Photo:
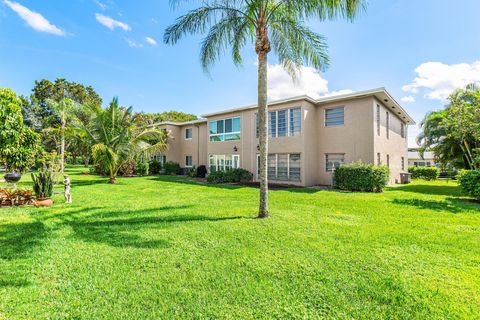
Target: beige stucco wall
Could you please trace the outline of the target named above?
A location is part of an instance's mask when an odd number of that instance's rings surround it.
[[[371,96],[332,103],[316,104],[303,99],[268,106],[270,111],[301,107],[302,123],[301,135],[292,137],[278,137],[269,139],[269,154],[288,154],[297,153],[301,154],[301,183],[287,182],[304,186],[321,185],[329,185],[332,181],[331,173],[326,172],[325,154],[344,154],[346,164],[359,160],[369,163],[377,163],[377,152],[381,152],[383,164],[386,162],[386,155],[390,154],[391,184],[399,180],[401,169],[401,157],[405,158],[405,167],[408,163],[407,154],[407,129],[405,125],[405,138],[400,137],[400,126],[401,120],[395,115],[394,111],[390,111],[390,137],[386,138],[385,116],[387,110],[375,97]],[[257,147],[259,142],[256,136],[256,107],[208,117],[205,123],[186,125],[166,125],[167,130],[171,131],[170,148],[167,153],[167,161],[177,161],[183,168],[185,164],[185,156],[192,155],[194,166],[203,165],[209,166],[209,155],[240,155],[240,166],[245,169],[257,175]],[[209,142],[209,121],[220,120],[239,116],[241,120],[241,139],[236,141]],[[325,109],[344,106],[345,125],[325,127]],[[376,124],[376,105],[381,104],[382,127],[380,136],[377,135]],[[193,137],[190,141],[185,139],[185,131],[188,127],[193,129]]]
[[[374,98],[374,103],[373,107],[374,113],[373,121],[374,133],[374,151],[375,163],[377,160],[377,153],[380,153],[381,164],[387,165],[387,155],[389,155],[390,161],[390,184],[398,183],[400,180],[400,173],[408,170],[408,158],[407,153],[408,147],[407,143],[408,139],[408,132],[406,124],[405,127],[405,137],[401,138],[401,130],[400,128],[402,121],[393,110],[387,109],[381,102]],[[379,136],[377,132],[376,111],[377,105],[380,105],[380,116],[381,121],[380,132]],[[390,114],[389,129],[389,136],[387,139],[386,114],[387,110]],[[402,156],[404,159],[404,170],[402,170]]]

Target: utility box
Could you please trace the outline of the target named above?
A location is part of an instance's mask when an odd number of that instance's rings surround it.
[[[405,173],[400,173],[400,179],[401,184],[409,184],[411,181],[411,173],[403,172]]]

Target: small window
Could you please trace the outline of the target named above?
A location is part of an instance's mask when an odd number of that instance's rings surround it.
[[[345,155],[343,154],[326,154],[326,172],[332,172],[337,168],[343,164],[344,164],[345,159],[344,161]]]
[[[389,139],[389,135],[390,127],[389,129],[390,123],[390,116],[389,112],[386,112],[386,135],[387,139]]]
[[[185,163],[186,167],[192,167],[193,165],[193,161],[192,156],[188,155],[187,155],[185,159]]]
[[[405,158],[403,157],[401,157],[401,166],[402,170],[405,170]]]
[[[193,129],[191,128],[187,128],[185,134],[185,139],[188,140],[192,139],[193,135]]]
[[[405,138],[405,127],[404,123],[401,123],[401,129],[400,127],[401,131],[401,137],[404,138]]]
[[[388,154],[386,155],[387,167],[390,167],[390,156]]]
[[[379,165],[380,167],[381,163],[381,154],[379,153],[377,153],[377,165]]]
[[[344,107],[338,107],[336,108],[326,109],[325,112],[325,126],[335,126],[344,125]]]

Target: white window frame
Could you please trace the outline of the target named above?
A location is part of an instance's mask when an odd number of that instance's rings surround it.
[[[235,117],[231,117],[222,119],[213,120],[209,121],[208,125],[209,135],[209,142],[215,143],[218,142],[222,142],[237,141],[241,140],[241,126],[242,122],[240,115]],[[240,131],[229,132],[225,132],[226,127],[225,124],[226,120],[232,120],[232,131],[233,129],[233,120],[235,119],[239,119],[240,121]],[[210,126],[212,122],[216,123],[220,121],[223,121],[223,133],[219,133],[211,134],[210,131]],[[240,138],[235,140],[225,140],[225,136],[228,135],[236,135],[234,134],[239,134]],[[214,137],[222,137],[223,135],[223,140],[217,141],[212,141],[211,138]]]
[[[193,128],[191,127],[187,128],[186,127],[185,134],[185,140],[192,140],[193,138]],[[191,136],[192,137],[188,138],[188,134],[187,134],[190,129],[191,135]]]
[[[290,107],[290,108],[268,111],[267,116],[267,136],[270,138],[276,138],[293,137],[302,135],[303,124],[302,109],[299,105],[298,107]],[[300,130],[298,135],[291,135],[291,111],[296,109],[300,109]],[[281,111],[286,111],[287,115],[286,119],[287,123],[286,128],[286,136],[279,136],[278,133],[279,126],[278,115],[277,113]],[[275,135],[272,135],[270,131],[270,113],[275,113],[276,124],[275,125]],[[255,115],[255,121],[256,137],[259,138],[258,119],[258,112]]]
[[[282,153],[268,154],[267,159],[267,176],[268,174],[268,157],[274,155],[275,157],[275,180],[274,178],[270,178],[268,179],[272,181],[285,182],[289,182],[298,183],[302,182],[302,171],[303,171],[301,162],[302,160],[302,155],[299,151],[294,153]],[[291,155],[299,155],[300,157],[300,179],[298,180],[293,180],[291,179],[290,168],[291,163],[290,162]],[[278,179],[278,156],[281,155],[286,155],[287,157],[287,180],[282,180]],[[257,170],[256,175],[258,180],[260,176],[259,172],[260,162],[260,156],[261,155],[257,154]]]
[[[389,139],[390,137],[390,114],[387,110],[386,112],[386,138]]]
[[[324,127],[336,127],[345,126],[345,106],[335,106],[337,107],[326,108],[324,111]],[[340,124],[327,125],[327,111],[331,110],[335,110],[336,109],[343,109],[343,122],[344,123]]]
[[[324,169],[326,173],[333,173],[335,169],[335,167],[334,166],[333,170],[328,170],[328,156],[343,156],[343,159],[340,165],[345,164],[345,153],[326,153],[324,157],[325,161],[325,165]]]
[[[185,166],[186,168],[190,168],[193,167],[193,156],[191,155],[186,155],[185,158]],[[190,158],[191,162],[191,163],[189,166],[188,163],[187,159]]]
[[[210,154],[209,157],[209,164],[208,164],[210,172],[211,172],[211,167],[212,165],[210,160],[213,158],[214,160],[213,162],[215,163],[216,171],[226,171],[226,167],[227,156],[231,156],[232,160],[231,158],[232,164],[231,169],[237,169],[241,167],[240,160],[240,155],[236,154],[232,154],[224,155],[226,154],[221,155],[217,154]],[[223,165],[218,165],[221,161],[219,160],[223,160]]]

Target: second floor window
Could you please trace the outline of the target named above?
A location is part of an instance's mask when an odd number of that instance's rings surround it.
[[[381,132],[381,114],[380,105],[377,104],[376,118],[377,131],[377,135],[380,136]]]
[[[296,136],[301,135],[301,108],[290,108],[276,111],[272,111],[268,113],[268,136],[273,138],[277,137]],[[257,139],[259,136],[259,118],[257,113],[256,118],[256,133]]]
[[[401,131],[401,137],[404,138],[405,138],[405,127],[404,123],[401,123],[401,129],[400,127]]]
[[[325,109],[325,126],[335,126],[344,125],[344,107],[339,107],[335,108]]]
[[[193,129],[191,128],[187,128],[185,134],[185,139],[188,140],[192,139],[193,135]]]
[[[386,135],[387,139],[389,139],[390,131],[390,116],[389,112],[386,112]]]
[[[210,142],[229,141],[240,140],[241,136],[241,121],[239,116],[234,118],[230,118],[222,120],[210,121]]]

